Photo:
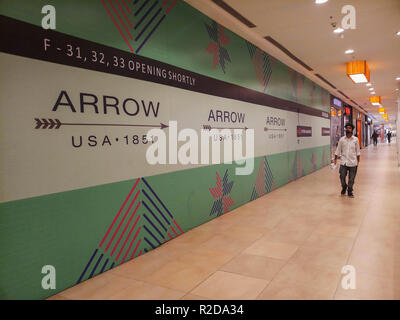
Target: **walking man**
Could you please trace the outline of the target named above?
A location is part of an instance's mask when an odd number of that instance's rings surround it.
[[[388,143],[390,144],[391,143],[391,139],[392,135],[391,131],[388,131],[387,135]]]
[[[335,154],[334,164],[336,165],[338,159],[340,156],[340,177],[342,188],[341,195],[345,195],[347,190],[349,197],[353,198],[353,187],[355,179],[357,172],[358,165],[360,161],[360,149],[359,142],[357,138],[353,136],[354,125],[348,122],[345,127],[346,135],[340,139]],[[349,175],[347,184],[346,181],[347,174]]]
[[[372,135],[373,142],[374,146],[377,146],[378,140],[378,135],[376,131],[374,129],[374,133]]]

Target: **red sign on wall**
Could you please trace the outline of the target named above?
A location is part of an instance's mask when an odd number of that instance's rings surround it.
[[[311,137],[312,135],[312,127],[304,126],[297,126],[297,137]]]
[[[330,136],[330,128],[322,128],[322,136]]]

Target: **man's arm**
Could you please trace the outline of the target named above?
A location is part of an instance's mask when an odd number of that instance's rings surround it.
[[[360,161],[360,146],[357,140],[356,146],[356,150],[358,165]]]
[[[336,166],[337,162],[338,156],[335,154],[334,163]]]
[[[340,154],[341,154],[342,140],[340,139],[338,143],[338,145],[335,152],[334,164],[336,165],[337,164],[337,160]]]

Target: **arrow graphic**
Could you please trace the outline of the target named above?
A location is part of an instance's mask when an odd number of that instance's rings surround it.
[[[249,128],[245,127],[238,127],[234,128],[224,127],[213,127],[210,125],[202,125],[203,129],[207,130],[216,129],[222,130],[223,129],[231,129],[229,130],[237,129],[246,130]]]
[[[287,131],[287,129],[280,129],[270,128],[264,127],[264,131]]]
[[[108,126],[131,127],[139,127],[158,128],[163,129],[168,127],[169,126],[162,123],[158,125],[151,125],[129,124],[115,124],[93,123],[63,123],[58,119],[48,119],[44,118],[40,119],[39,118],[35,118],[36,124],[35,129],[58,129],[62,126]]]

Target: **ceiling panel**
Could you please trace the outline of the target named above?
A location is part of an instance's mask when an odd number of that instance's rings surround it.
[[[388,111],[390,119],[395,119],[397,114],[397,94],[396,89],[400,83],[395,78],[400,76],[400,37],[396,35],[400,28],[400,0],[352,0],[351,4],[356,8],[356,30],[345,30],[343,38],[333,33],[332,21],[340,25],[343,15],[340,10],[343,6],[349,4],[349,0],[331,0],[324,4],[316,5],[314,0],[223,0],[227,4],[256,26],[255,28],[249,28],[236,21],[238,33],[251,41],[256,34],[260,39],[270,36],[282,45],[298,58],[313,69],[312,73],[320,75],[338,89],[326,88],[343,99],[338,90],[343,92],[369,112],[377,115],[376,108],[369,104],[369,89],[363,84],[354,84],[346,75],[346,62],[353,60],[366,60],[371,70],[371,82],[377,94],[382,96],[383,105]],[[186,1],[209,15],[213,15],[219,19],[223,10],[210,0],[188,0]],[[352,56],[343,54],[346,49],[356,50]],[[285,55],[282,51],[277,55]],[[304,68],[304,74],[309,75]]]

